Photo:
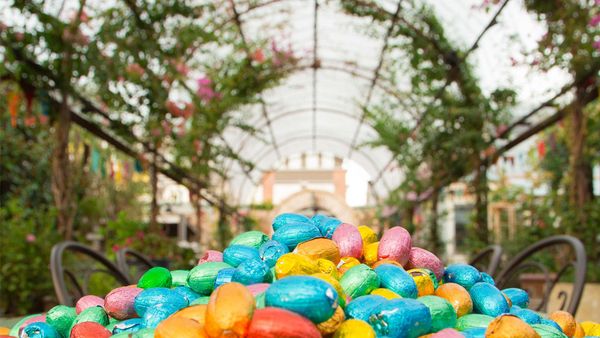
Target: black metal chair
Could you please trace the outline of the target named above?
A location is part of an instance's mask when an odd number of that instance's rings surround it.
[[[495,274],[501,262],[503,251],[502,247],[499,245],[490,245],[481,251],[470,260],[469,264],[474,266],[480,270],[487,273],[493,277]]]
[[[539,299],[530,299],[530,308],[539,311],[547,312],[547,308],[553,290],[556,286],[558,281],[572,268],[574,269],[572,277],[572,289],[570,293],[564,290],[557,291],[557,296],[562,302],[559,309],[575,315],[577,311],[582,295],[587,271],[587,259],[583,244],[575,237],[564,235],[548,237],[531,245],[516,255],[497,276],[496,281],[497,286],[501,289],[508,287],[520,287],[527,290],[531,296],[539,295]],[[522,273],[532,271],[538,272],[526,276]],[[527,282],[525,276],[529,281],[529,287],[522,282]]]
[[[99,296],[103,296],[115,287],[128,285],[132,283],[122,271],[104,255],[83,244],[71,241],[66,241],[57,244],[52,248],[50,262],[50,269],[54,287],[59,303],[65,305],[74,306],[76,301],[81,297],[88,294],[94,294]],[[92,280],[94,281],[94,285],[90,286]],[[112,278],[106,278],[107,275]]]
[[[118,251],[116,257],[117,266],[121,271],[129,276],[130,280],[135,281],[139,280],[142,274],[151,268],[157,266],[149,258],[135,250],[128,248],[123,248]]]

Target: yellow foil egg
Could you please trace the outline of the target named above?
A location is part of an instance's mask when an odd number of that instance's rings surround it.
[[[585,321],[580,324],[586,336],[593,336],[595,335],[600,336],[600,323],[596,323],[591,321]]]
[[[314,277],[318,278],[327,282],[334,287],[338,294],[338,302],[341,307],[345,307],[346,301],[346,296],[344,291],[339,281],[331,276],[331,275],[323,273],[318,273],[311,275]]]
[[[369,227],[365,225],[362,225],[358,227],[359,232],[363,242],[363,249],[367,245],[378,241],[377,236],[377,234]]]
[[[287,276],[296,275],[309,275],[320,272],[319,268],[316,263],[306,256],[294,253],[288,253],[281,256],[277,261],[275,267],[275,271],[277,279],[283,278]]]
[[[326,259],[318,259],[317,258],[316,263],[320,272],[330,275],[335,279],[339,279],[340,277],[337,267],[334,263]]]
[[[207,304],[202,304],[200,305],[196,305],[185,308],[177,312],[170,317],[174,317],[172,318],[179,317],[191,319],[203,325],[204,325],[205,321],[206,313],[208,306]]]
[[[340,261],[337,266],[339,274],[342,275],[348,270],[353,267],[361,264],[359,260],[353,257],[342,257]]]
[[[549,315],[549,319],[554,320],[562,329],[563,333],[570,337],[574,335],[576,328],[576,322],[574,317],[569,313],[565,311],[555,311]]]
[[[372,295],[378,295],[383,297],[387,299],[402,298],[401,296],[394,292],[388,289],[384,288],[378,288],[369,293]]]
[[[341,306],[338,306],[332,317],[326,321],[318,324],[317,327],[321,334],[325,336],[331,334],[337,330],[345,319],[345,315],[344,311]]]
[[[350,319],[343,322],[333,336],[335,338],[375,338],[376,335],[372,327],[367,323],[361,320],[355,319]]]
[[[295,252],[299,254],[304,255],[314,260],[321,258],[329,260],[336,264],[340,261],[340,252],[338,247],[336,243],[332,240],[325,238],[316,238],[301,243],[296,247]]]
[[[434,284],[430,276],[426,273],[418,269],[412,269],[407,271],[411,275],[417,286],[418,292],[418,297],[429,295],[433,295],[435,293],[435,289]]]
[[[205,338],[210,337],[205,332],[202,325],[195,321],[194,320],[182,317],[169,317],[158,325],[155,330],[154,337],[159,338]]]
[[[485,338],[540,338],[539,334],[529,325],[517,317],[512,315],[501,315],[503,316],[496,317],[489,325],[485,333]]]
[[[378,257],[377,255],[379,242],[376,242],[368,244],[364,247],[364,263],[370,266],[371,266],[377,262]]]
[[[211,337],[244,337],[247,332],[255,307],[255,300],[250,291],[244,285],[233,282],[222,285],[215,290],[210,297],[206,313],[205,325],[204,327],[206,332]]]

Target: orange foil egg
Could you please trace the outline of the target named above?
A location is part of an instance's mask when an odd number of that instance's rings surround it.
[[[573,336],[575,338],[581,338],[586,336],[585,331],[584,333],[583,327],[579,324],[581,323],[576,323],[576,327],[575,332]]]
[[[435,291],[435,295],[445,299],[453,306],[456,312],[458,317],[471,313],[473,308],[473,304],[470,296],[468,292],[465,288],[458,284],[454,283],[446,283],[439,286]]]
[[[359,260],[354,257],[342,257],[337,267],[338,267],[338,272],[342,275],[348,270],[353,267],[361,264]]]
[[[399,262],[389,259],[383,259],[376,261],[372,266],[373,269],[383,264],[390,264],[403,268],[403,267]]]
[[[574,317],[569,313],[565,311],[555,311],[549,315],[549,319],[553,320],[561,327],[563,332],[568,336],[571,337],[574,335],[576,328],[576,322]]]
[[[205,330],[211,338],[223,337],[243,337],[247,332],[250,321],[255,308],[255,302],[254,298],[248,289],[241,284],[233,282],[218,287],[211,295],[206,312],[205,326]]]
[[[322,335],[326,336],[335,332],[339,327],[345,319],[345,314],[343,308],[340,306],[338,306],[332,317],[326,321],[318,324],[317,327]]]
[[[336,243],[332,240],[325,238],[317,238],[307,241],[301,243],[296,247],[295,252],[299,254],[304,255],[314,260],[321,258],[328,260],[336,264],[340,261],[340,251]]]
[[[308,319],[298,314],[284,309],[271,307],[267,307],[255,311],[247,333],[247,338],[320,338],[321,334],[315,325]]]
[[[203,304],[199,305],[196,305],[185,308],[179,311],[172,315],[172,317],[179,317],[184,318],[191,319],[199,323],[199,324],[204,325],[206,317],[206,312],[209,305]]]
[[[294,253],[288,253],[281,256],[277,261],[275,267],[275,272],[278,279],[294,275],[308,275],[320,272],[319,268],[316,263],[306,256]]]
[[[205,332],[202,325],[194,320],[187,318],[176,316],[172,316],[161,322],[156,328],[154,334],[154,338],[203,338],[210,337]]]
[[[373,242],[375,243],[370,243],[364,246],[364,263],[370,266],[372,266],[376,263],[378,258],[377,254],[379,243],[380,242]]]
[[[494,319],[489,325],[485,333],[485,338],[540,338],[539,334],[529,325],[517,317],[512,315],[503,315]]]

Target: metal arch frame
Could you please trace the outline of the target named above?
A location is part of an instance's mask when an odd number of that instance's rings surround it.
[[[490,260],[486,268],[485,272],[489,274],[490,276],[494,276],[500,264],[502,258],[503,250],[500,245],[495,244],[489,246],[485,248],[470,260],[469,265],[475,265],[489,256]]]
[[[135,250],[126,247],[119,250],[116,255],[116,264],[119,269],[131,279],[129,280],[135,280],[135,276],[132,276],[130,270],[130,265],[127,259],[128,256],[134,257],[136,261],[141,263],[148,268],[145,270],[147,270],[152,268],[156,266],[150,259],[141,253]]]
[[[312,136],[311,134],[306,134],[308,135],[295,136],[287,139],[282,142],[280,142],[280,146],[284,146],[292,143],[301,141],[309,139],[310,140]],[[340,144],[347,145],[347,144],[344,140],[337,137],[324,135],[317,135],[317,139],[322,139],[335,142]],[[376,161],[363,151],[358,150],[358,153],[362,155],[371,165],[376,171],[379,167],[376,165]],[[246,176],[240,185],[239,190],[237,194],[237,200],[241,201],[242,192],[248,180],[247,180]],[[270,147],[266,146],[257,152],[256,156],[252,156],[251,158],[262,157],[264,153]],[[389,192],[390,188],[385,180],[383,180],[384,188]]]

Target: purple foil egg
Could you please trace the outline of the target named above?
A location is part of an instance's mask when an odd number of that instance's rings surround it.
[[[112,317],[116,319],[123,320],[137,317],[137,314],[134,308],[134,301],[138,294],[144,290],[134,286],[126,286],[124,287],[120,287],[113,290],[105,297],[104,308],[107,313]]]
[[[84,310],[89,307],[98,306],[103,307],[104,305],[104,299],[100,297],[92,295],[88,295],[81,297],[77,302],[75,307],[76,309],[76,313],[79,314]]]
[[[378,259],[390,259],[398,262],[405,267],[409,259],[412,246],[412,241],[410,233],[407,230],[400,226],[396,226],[385,231],[379,243],[378,250]]]
[[[362,255],[363,251],[363,247],[362,238],[358,229],[358,228],[350,224],[342,223],[337,228],[333,234],[332,239],[338,246],[340,253],[340,257],[354,257],[360,259]]]
[[[199,260],[197,265],[199,265],[206,262],[223,262],[223,256],[222,252],[215,250],[207,250]]]
[[[406,268],[408,269],[421,268],[425,268],[431,270],[440,281],[443,276],[444,266],[440,259],[436,255],[432,253],[427,250],[417,247],[412,247],[410,253],[408,262]]]

